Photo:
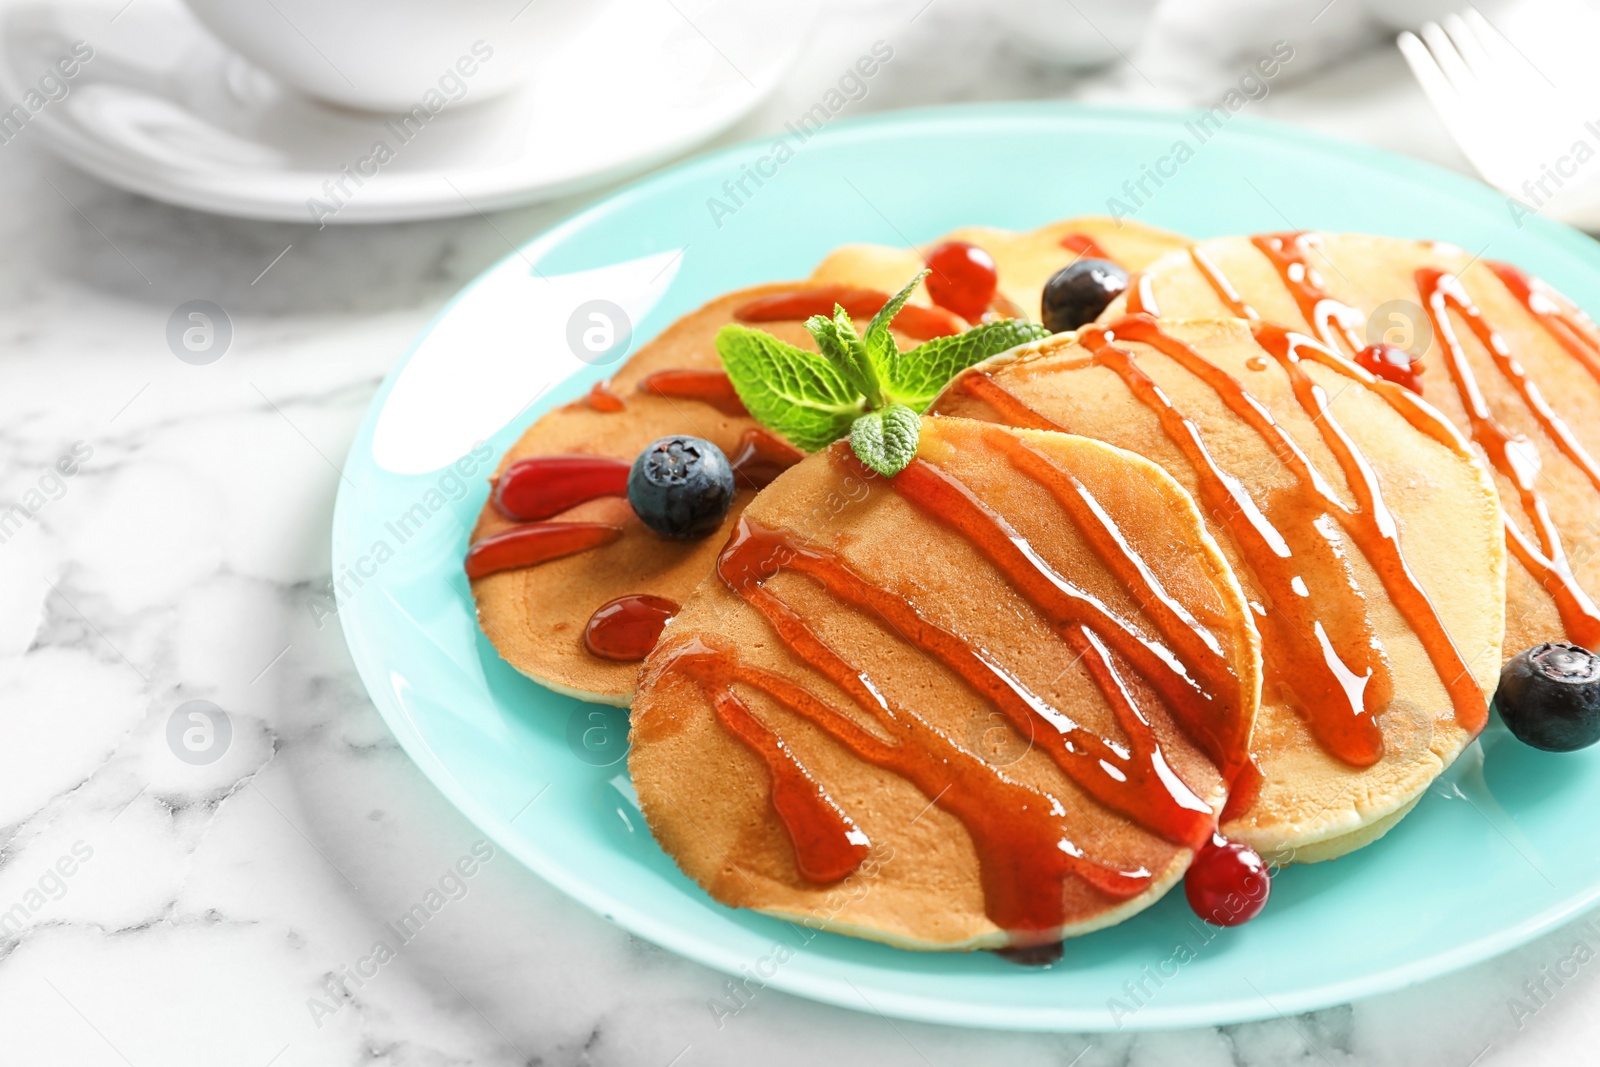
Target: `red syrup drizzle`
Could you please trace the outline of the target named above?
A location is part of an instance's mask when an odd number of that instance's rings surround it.
[[[1078,340],[1093,353],[1097,364],[1115,372],[1138,400],[1156,415],[1164,433],[1186,458],[1197,477],[1200,501],[1209,517],[1229,531],[1269,610],[1257,618],[1266,663],[1296,665],[1292,675],[1279,676],[1321,747],[1351,766],[1368,767],[1381,759],[1384,739],[1375,717],[1393,693],[1389,664],[1376,642],[1361,594],[1347,560],[1321,524],[1345,511],[1312,464],[1261,403],[1232,377],[1186,345],[1167,335],[1149,317],[1131,316],[1109,326],[1083,330]],[[1243,484],[1217,464],[1200,429],[1138,365],[1133,352],[1113,344],[1113,339],[1148,343],[1206,384],[1232,413],[1253,428],[1298,484],[1258,503]]]
[[[1241,766],[1239,771],[1230,783],[1228,798],[1219,819],[1220,823],[1225,825],[1249,811],[1259,798],[1264,781],[1264,776],[1253,753]]]
[[[1013,530],[979,503],[950,525],[977,543],[1006,576],[1039,605],[1075,654],[1080,654],[1132,742],[1133,753],[1124,754],[1053,707],[993,660],[989,652],[930,622],[912,602],[870,584],[827,553],[775,542],[773,548],[796,552],[788,566],[818,581],[838,599],[879,617],[905,639],[943,664],[1008,717],[1023,736],[1031,736],[1072,780],[1098,800],[1174,844],[1189,845],[1205,838],[1214,822],[1212,811],[1172,773],[1141,710],[1133,705],[1117,664],[1140,660],[1152,674],[1181,675],[1181,664],[1175,670],[1121,620],[1116,620],[1036,556],[1019,551]],[[934,466],[916,460],[913,467],[928,480],[903,482],[904,473],[889,484],[914,504],[930,513],[949,501],[944,492],[970,495],[965,486]],[[1187,708],[1200,701],[1206,713],[1216,714],[1215,701],[1197,687],[1180,683],[1157,687],[1162,694],[1177,693]],[[1100,621],[1108,636],[1103,640],[1086,619]]]
[[[1252,307],[1245,302],[1231,283],[1209,258],[1196,246],[1190,246],[1189,253],[1192,263],[1207,281],[1218,297],[1235,317],[1258,322],[1261,316]]]
[[[609,601],[594,612],[585,628],[584,645],[590,653],[600,658],[622,662],[635,662],[643,660],[657,643],[665,626],[679,611],[680,605],[668,598],[647,594],[630,594]]]
[[[752,299],[735,310],[734,317],[743,322],[800,321],[815,315],[832,316],[836,304],[843,307],[854,319],[865,320],[877,313],[889,299],[889,294],[877,290],[843,285],[826,285],[774,293]],[[966,328],[965,320],[944,309],[907,303],[891,322],[894,329],[918,341],[960,333]]]
[[[966,372],[956,380],[956,389],[968,396],[981,401],[996,411],[1007,425],[1030,429],[1067,432],[1066,428],[1047,418],[998,383],[989,372],[974,369]]]
[[[596,383],[582,401],[590,408],[603,413],[618,413],[624,411],[626,406],[622,398],[611,390],[609,379]]]
[[[748,417],[749,413],[740,400],[725,370],[668,369],[651,373],[639,381],[638,390],[644,393],[667,398],[696,400],[705,403],[730,416]]]
[[[1128,314],[1144,314],[1152,316],[1158,315],[1159,311],[1154,298],[1151,277],[1145,272],[1136,272],[1130,277],[1127,288],[1125,308]]]
[[[987,913],[1021,947],[1046,946],[1067,921],[1064,880],[1076,876],[1111,900],[1129,899],[1149,887],[1149,870],[1121,870],[1093,862],[1070,840],[1058,800],[1019,783],[954,744],[907,708],[885,698],[866,676],[821,640],[801,616],[765,588],[765,582],[785,568],[806,575],[842,602],[879,617],[885,627],[950,669],[1040,743],[1047,754],[1089,794],[1170,842],[1194,848],[1210,837],[1216,816],[1168,767],[1145,712],[1136,705],[1121,672],[1131,665],[1221,766],[1236,767],[1245,759],[1242,736],[1217,732],[1215,720],[1241,717],[1195,679],[1220,676],[1236,694],[1240,684],[1212,638],[1167,597],[1077,480],[1030,447],[996,428],[991,444],[1003,436],[1016,443],[1006,454],[1024,476],[1040,479],[1084,530],[1091,547],[1113,561],[1113,574],[1141,589],[1166,643],[1150,642],[1055,571],[954,477],[919,459],[889,483],[915,506],[958,530],[998,566],[1013,586],[1038,605],[1067,644],[1081,655],[1130,741],[1126,749],[1103,740],[1033,693],[982,649],[931,622],[914,603],[861,577],[835,555],[743,518],[717,564],[720,580],[761,614],[788,648],[852,698],[891,738],[884,741],[800,686],[692,638],[669,655],[666,668],[681,670],[701,684],[721,713],[735,683],[752,686],[818,726],[859,758],[904,777],[965,825],[979,854]],[[838,850],[841,830],[828,806],[805,813],[777,811],[795,847],[829,837]],[[773,768],[774,780],[789,770],[774,752],[739,736]],[[1191,672],[1167,645],[1196,653],[1203,663]]]
[[[523,458],[511,463],[496,480],[491,499],[496,509],[507,518],[521,522],[544,520],[560,514],[581,503],[606,496],[626,495],[631,463],[607,457],[571,454]]]
[[[1461,315],[1503,375],[1511,382],[1544,431],[1555,441],[1558,449],[1578,466],[1593,484],[1600,488],[1600,471],[1564,421],[1551,410],[1538,389],[1480,313],[1455,275],[1425,267],[1415,276],[1435,334],[1443,346],[1450,376],[1467,416],[1471,435],[1497,471],[1515,487],[1524,513],[1532,523],[1537,545],[1507,516],[1505,526],[1508,547],[1524,567],[1553,598],[1567,635],[1585,648],[1600,647],[1600,611],[1574,578],[1546,501],[1538,489],[1539,461],[1536,448],[1495,421],[1447,312],[1451,308]]]
[[[805,548],[782,533],[744,522],[719,563],[721,579],[765,617],[786,646],[845,692],[892,738],[885,742],[796,684],[725,658],[720,679],[725,690],[734,680],[757,687],[820,727],[859,758],[904,777],[967,827],[979,856],[988,914],[1022,944],[1045,942],[1065,923],[1063,887],[1067,877],[1080,877],[1113,899],[1128,899],[1147,888],[1151,876],[1147,870],[1118,871],[1089,861],[1069,838],[1062,808],[1054,798],[1009,779],[1004,773],[956,746],[909,709],[885,700],[859,671],[822,642],[798,614],[762,587],[778,559],[801,569],[831,591],[844,591],[870,603],[877,593],[887,604],[899,598],[866,584],[833,556]],[[977,654],[953,635],[939,631],[975,659]],[[791,840],[812,836],[791,826]],[[928,632],[908,635],[917,644]]]
[[[1307,338],[1268,324],[1255,328],[1256,341],[1277,360],[1290,377],[1297,401],[1319,430],[1324,442],[1336,459],[1356,500],[1355,509],[1340,508],[1337,517],[1347,534],[1372,565],[1392,603],[1416,635],[1451,699],[1457,724],[1475,736],[1487,723],[1487,706],[1477,682],[1428,597],[1408,565],[1399,544],[1397,524],[1382,497],[1375,472],[1330,410],[1330,397],[1305,371],[1301,353],[1309,351],[1320,365],[1342,371],[1348,366]]]
[[[1309,308],[1314,316],[1321,307],[1324,318],[1330,321],[1344,321],[1359,316],[1359,311],[1337,301],[1313,284],[1315,277],[1297,251],[1307,246],[1297,238],[1316,236],[1289,234],[1251,238],[1259,249],[1264,240],[1269,246],[1263,250],[1302,310]],[[1419,403],[1411,390],[1362,366],[1357,379],[1380,393],[1411,425],[1459,455],[1476,461],[1476,457],[1455,427],[1428,405]],[[1229,280],[1198,248],[1191,248],[1191,257],[1216,294],[1236,316],[1254,321],[1260,321],[1260,315],[1243,300]],[[1351,372],[1335,353],[1338,347],[1325,339],[1331,350],[1308,348],[1305,353],[1314,361],[1346,374]],[[1345,339],[1356,355],[1358,339],[1352,334]],[[1414,364],[1415,373],[1420,374],[1423,368]]]
[[[1335,519],[1372,563],[1389,594],[1418,636],[1451,696],[1459,724],[1472,732],[1480,731],[1486,714],[1481,694],[1444,627],[1399,552],[1393,524],[1369,466],[1325,408],[1321,391],[1299,365],[1304,359],[1352,376],[1386,395],[1415,426],[1464,456],[1468,451],[1453,427],[1409,394],[1352,368],[1350,364],[1306,338],[1259,326],[1256,339],[1290,373],[1299,402],[1315,420],[1355,492],[1359,506],[1352,513],[1334,496],[1301,451],[1243,386],[1144,317],[1130,317],[1110,326],[1086,331],[1079,340],[1100,358],[1114,349],[1112,337],[1140,341],[1155,347],[1209,384],[1228,407],[1253,427],[1300,481],[1301,498],[1267,510],[1294,520],[1288,537],[1244,493],[1229,486],[1207,451],[1198,431],[1137,368],[1129,352],[1108,361],[1141,400],[1155,406],[1166,433],[1190,461],[1200,484],[1202,502],[1212,518],[1227,527],[1263,593],[1283,617],[1285,606],[1307,601],[1293,590],[1293,575],[1277,547],[1312,545],[1310,574],[1328,574],[1328,554],[1315,552],[1321,536],[1307,519],[1317,510]],[[1261,625],[1266,663],[1296,664],[1296,674],[1279,678],[1301,704],[1319,744],[1346,762],[1381,757],[1382,738],[1374,717],[1388,684],[1387,663],[1374,649],[1376,671],[1358,703],[1341,684],[1306,685],[1324,667],[1337,684],[1342,676],[1330,658],[1334,649],[1356,661],[1373,646],[1364,605],[1359,599],[1337,614],[1346,621],[1342,628],[1317,618],[1298,619],[1293,626]],[[973,390],[970,371],[957,385],[1004,413],[1021,409],[1025,426],[1050,421],[990,378]],[[1229,814],[1247,811],[1260,771],[1246,768],[1229,799]],[[1308,580],[1322,598],[1339,585],[1325,577]],[[1335,556],[1333,573],[1349,586],[1347,564]],[[1295,646],[1309,646],[1309,634],[1319,639],[1311,654],[1294,655]],[[1334,645],[1326,637],[1343,632],[1347,638]],[[1309,702],[1321,695],[1321,715]]]
[[[829,884],[844,879],[858,868],[870,850],[870,840],[819,785],[783,740],[762,724],[730,687],[719,688],[711,699],[719,722],[762,758],[769,772],[771,804],[790,839],[801,878],[816,884]]]
[[[1044,615],[1058,635],[1080,656],[1137,750],[1148,746],[1150,764],[1166,767],[1146,720],[1132,702],[1115,663],[1127,663],[1155,690],[1188,734],[1226,774],[1244,747],[1244,737],[1217,734],[1216,722],[1236,720],[1210,686],[1239,684],[1212,637],[1190,619],[1182,619],[1078,482],[1052,465],[1047,458],[1020,442],[1018,447],[1004,449],[1017,472],[1045,486],[1060,503],[1079,497],[1067,510],[1096,552],[1119,579],[1144,593],[1154,621],[1167,623],[1162,642],[1150,641],[1044,561],[1009,524],[985,505],[965,485],[933,465],[917,459],[888,484],[922,512],[960,532]],[[1105,767],[1104,753],[1077,750],[1086,742],[1067,735],[1059,749],[1047,743],[1046,747],[1059,766],[1100,801],[1176,844],[1188,844],[1212,821],[1209,809],[1190,792],[1154,791],[1131,804],[1119,785],[1138,777],[1147,785],[1166,778],[1166,771],[1117,764],[1116,786],[1108,789],[1098,784]],[[1025,735],[1039,736],[1021,709],[948,660],[944,662],[995,703]],[[1070,718],[1046,720],[1059,733]],[[1191,670],[1183,654],[1191,655],[1198,666]],[[1037,713],[1037,696],[1024,702]]]
[[[1355,328],[1365,319],[1358,310],[1331,297],[1324,288],[1320,274],[1307,258],[1306,251],[1321,246],[1322,236],[1311,231],[1257,235],[1249,240],[1271,262],[1304,318],[1327,348],[1338,353],[1342,342],[1348,355],[1353,357],[1366,346]]]
[[[1113,263],[1117,262],[1109,253],[1090,236],[1082,233],[1070,233],[1063,236],[1059,242],[1060,246],[1074,253],[1080,258],[1093,258],[1102,259]]]
[[[779,437],[760,427],[753,427],[744,431],[741,437],[739,448],[729,460],[735,476],[748,487],[759,489],[769,484],[784,471],[804,458],[804,453]]]
[[[1507,516],[1504,523],[1508,549],[1553,599],[1568,637],[1587,648],[1600,641],[1600,609],[1575,580],[1543,495],[1537,491],[1538,452],[1529,445],[1512,452],[1518,440],[1493,418],[1445,310],[1454,305],[1559,449],[1594,482],[1594,463],[1574,456],[1587,456],[1564,423],[1550,411],[1533,383],[1471,301],[1457,277],[1429,267],[1417,271],[1416,280],[1436,336],[1443,339],[1450,376],[1467,415],[1471,435],[1497,471],[1515,486],[1523,509],[1534,527],[1537,545]],[[1303,315],[1331,348],[1338,334],[1353,355],[1360,352],[1359,340],[1350,325],[1360,313],[1328,296],[1314,270],[1304,260],[1304,250],[1321,239],[1317,234],[1279,234],[1254,237],[1251,241],[1270,259]],[[1489,269],[1562,346],[1600,381],[1600,350],[1586,326],[1537,289],[1523,272],[1506,264],[1489,264]],[[1389,388],[1384,394],[1412,425],[1462,454],[1472,455],[1453,426],[1388,382],[1379,383]]]
[[[1229,792],[1218,822],[1225,824],[1242,815],[1253,807],[1264,783],[1264,777],[1253,754],[1248,754],[1229,779]],[[1045,424],[1034,428],[1061,429],[1034,411],[982,372],[971,371],[958,384],[968,386],[966,392],[984,400],[997,410],[1023,415],[1023,420],[1015,424],[1026,425],[1029,420]],[[1243,318],[1257,318],[1254,311],[1239,302],[1234,313]],[[975,390],[970,388],[971,380],[981,375],[986,383]],[[1071,370],[1094,364],[1090,361],[1066,364]],[[1209,263],[1200,258],[1197,250],[1192,248],[1191,253],[1209,269]],[[1032,964],[1032,959],[1018,962]]]
[[[1146,868],[1119,870],[1090,861],[1069,837],[1062,806],[1055,798],[1018,782],[959,747],[904,706],[880,699],[860,673],[823,643],[795,612],[762,588],[756,580],[738,593],[766,618],[787,646],[846,691],[891,739],[886,741],[788,678],[738,661],[737,656],[694,639],[672,650],[662,668],[685,673],[697,682],[720,711],[738,683],[764,693],[790,712],[809,721],[855,757],[904,778],[965,825],[978,856],[987,915],[1020,945],[1048,943],[1068,920],[1063,891],[1068,878],[1078,877],[1112,900],[1129,900],[1149,887],[1152,876]],[[824,793],[826,803],[774,809],[796,849],[807,848],[808,856],[796,860],[799,870],[815,869],[848,848],[848,821]],[[749,746],[775,776],[791,773],[775,753],[762,746]],[[771,568],[767,560],[757,560],[757,568]],[[826,841],[824,855],[812,850]]]
[[[1319,234],[1302,233],[1261,235],[1250,239],[1274,266],[1307,322],[1315,329],[1325,345],[1337,351],[1341,340],[1355,363],[1370,374],[1422,396],[1424,390],[1421,360],[1402,348],[1386,344],[1362,345],[1353,324],[1363,318],[1358,310],[1331,297],[1323,288],[1319,275],[1306,258],[1305,251],[1320,242]],[[1196,248],[1190,248],[1191,258],[1213,289],[1235,315],[1258,322],[1261,316],[1242,299],[1224,274]]]
[[[1596,339],[1593,324],[1584,316],[1568,311],[1524,272],[1509,263],[1486,261],[1485,266],[1496,275],[1511,293],[1554,339],[1600,382],[1600,340]]]
[[[614,542],[624,533],[621,527],[602,523],[580,522],[536,522],[520,524],[472,543],[466,555],[465,568],[468,578],[474,580],[500,571],[529,567]]]

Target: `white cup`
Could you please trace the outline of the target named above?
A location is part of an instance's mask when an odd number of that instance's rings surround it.
[[[454,100],[484,100],[526,82],[539,59],[572,35],[604,6],[603,0],[185,0],[198,19],[226,45],[291,88],[312,97],[348,107],[387,112],[404,112],[426,104],[429,92]]]

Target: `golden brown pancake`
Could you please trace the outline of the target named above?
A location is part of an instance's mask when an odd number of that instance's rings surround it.
[[[1147,295],[1160,315],[1179,317],[1218,314],[1255,315],[1320,337],[1336,351],[1354,358],[1370,343],[1389,341],[1419,356],[1421,394],[1465,435],[1493,474],[1506,514],[1509,555],[1504,652],[1507,658],[1537,643],[1566,638],[1591,649],[1600,644],[1600,507],[1600,339],[1589,319],[1568,300],[1510,266],[1479,259],[1449,245],[1364,235],[1314,234],[1222,238],[1164,258],[1147,270]],[[1497,356],[1489,346],[1491,332],[1504,345]]]
[[[594,500],[552,517],[552,521],[616,524],[624,533],[615,542],[533,567],[489,575],[472,582],[482,629],[505,659],[529,678],[569,695],[625,707],[634,687],[639,664],[596,657],[584,645],[584,631],[594,611],[615,598],[643,594],[680,602],[706,573],[715,552],[760,481],[739,479],[740,490],[723,530],[698,543],[666,542],[641,525],[620,496]],[[496,476],[516,459],[576,453],[631,461],[651,440],[684,432],[713,441],[731,457],[738,455],[743,437],[758,428],[752,419],[695,399],[649,395],[638,390],[645,377],[659,371],[721,371],[713,336],[753,300],[809,293],[821,298],[820,310],[832,309],[828,286],[894,293],[923,266],[918,252],[855,246],[829,257],[810,282],[758,286],[721,297],[680,320],[623,364],[597,401],[621,410],[604,410],[589,401],[570,404],[540,418],[504,456]],[[1183,246],[1178,237],[1130,224],[1120,228],[1104,219],[1079,219],[1022,235],[980,228],[958,231],[951,237],[988,242],[996,258],[1002,291],[1032,291],[1025,310],[1038,317],[1038,290],[1050,273],[1084,251],[1111,251],[1133,266],[1143,265],[1168,248]],[[786,341],[815,350],[801,322],[808,310],[796,317],[751,322]],[[931,305],[924,290],[907,311],[944,328],[964,328],[964,322]],[[474,542],[513,526],[490,502],[484,507],[473,534]],[[903,349],[924,339],[901,330],[899,318],[895,335]]]
[[[1304,339],[1268,329],[1258,339],[1244,321],[1127,319],[1038,342],[981,364],[949,385],[930,411],[1069,430],[1136,452],[1163,467],[1198,501],[1211,531],[1247,593],[1263,640],[1264,688],[1253,748],[1262,779],[1253,803],[1245,786],[1224,819],[1223,832],[1278,860],[1325,860],[1372,840],[1395,821],[1481,729],[1500,663],[1504,561],[1498,502],[1486,476],[1442,420],[1420,403],[1385,397],[1397,390]]]
[[[596,609],[617,597],[642,593],[681,602],[707,573],[718,549],[756,490],[742,483],[722,531],[700,541],[667,541],[641,524],[623,496],[585,502],[553,518],[555,522],[612,522],[624,530],[616,542],[535,566],[491,574],[472,582],[481,627],[503,657],[523,674],[559,692],[626,707],[633,690],[639,664],[598,658],[583,643],[585,627]],[[574,454],[608,457],[631,462],[648,443],[665,435],[686,433],[712,441],[731,457],[737,455],[742,436],[758,426],[748,415],[733,415],[700,400],[651,395],[638,390],[639,382],[651,373],[669,370],[721,370],[713,339],[719,329],[734,320],[734,310],[754,298],[797,289],[793,284],[774,284],[729,293],[678,320],[636,352],[608,382],[608,393],[624,406],[580,400],[546,413],[503,456],[496,474],[523,457]],[[494,508],[487,502],[472,533],[474,542],[515,525]],[[800,322],[771,322],[762,327],[786,341],[815,350]]]
[[[652,832],[683,869],[719,901],[913,949],[949,950],[1038,945],[1113,924],[1148,906],[1183,875],[1195,847],[1209,838],[1231,774],[1245,757],[1259,685],[1257,642],[1242,595],[1189,497],[1154,464],[1096,441],[954,419],[924,420],[917,460],[891,480],[868,474],[842,441],[785,472],[744,511],[739,530],[648,658],[634,704],[629,768]]]
[[[1026,233],[987,227],[967,227],[955,230],[918,250],[865,244],[844,246],[825,259],[811,275],[812,282],[862,285],[894,292],[924,266],[924,254],[946,241],[964,241],[987,251],[995,260],[999,292],[1013,306],[1011,313],[1038,322],[1041,318],[1040,302],[1043,286],[1054,273],[1081,257],[1108,258],[1130,271],[1143,270],[1161,256],[1190,244],[1188,238],[1127,220],[1088,216],[1057,222]],[[913,299],[930,302],[925,288],[919,288]]]

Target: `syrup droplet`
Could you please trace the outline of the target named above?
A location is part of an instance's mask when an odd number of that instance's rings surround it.
[[[604,413],[619,413],[626,409],[625,402],[611,390],[609,380],[596,383],[585,397],[584,401],[589,408]]]
[[[586,625],[584,636],[585,647],[594,655],[604,659],[623,662],[636,662],[644,659],[654,647],[667,623],[678,613],[680,606],[670,599],[648,594],[631,594],[611,600],[595,611]]]

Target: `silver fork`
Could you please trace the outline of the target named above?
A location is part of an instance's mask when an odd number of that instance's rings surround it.
[[[1600,124],[1584,114],[1582,105],[1589,83],[1577,84],[1569,68],[1562,87],[1517,48],[1474,7],[1423,26],[1419,34],[1401,33],[1397,43],[1423,90],[1457,144],[1485,181],[1508,194],[1508,210],[1516,222],[1536,212],[1590,230],[1600,230]],[[1600,117],[1600,96],[1596,96],[1596,115]]]

